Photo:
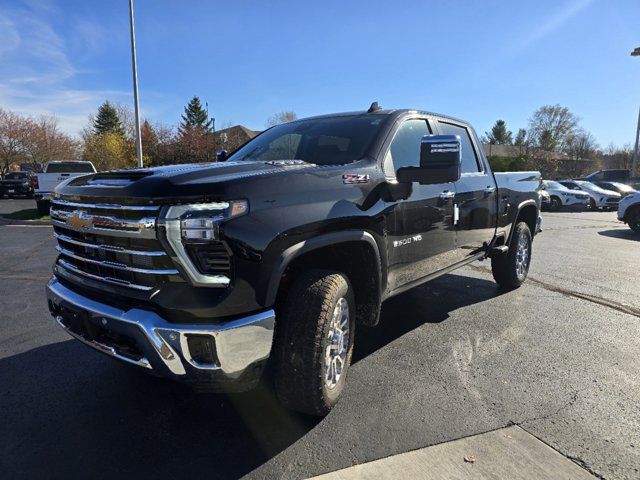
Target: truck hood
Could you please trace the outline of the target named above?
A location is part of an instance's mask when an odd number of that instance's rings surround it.
[[[236,187],[259,177],[286,176],[323,168],[298,160],[276,160],[268,162],[260,161],[245,161],[204,164],[186,164],[131,170],[109,171],[71,179],[59,185],[56,189],[56,193],[65,197],[91,197],[107,203],[110,199],[119,202],[133,203],[142,199],[146,202],[169,203],[178,197],[187,200],[203,201],[216,200],[228,195],[230,186]]]

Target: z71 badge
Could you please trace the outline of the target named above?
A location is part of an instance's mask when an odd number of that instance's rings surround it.
[[[343,183],[346,184],[359,184],[368,183],[370,178],[368,174],[343,174],[342,179],[343,177]]]

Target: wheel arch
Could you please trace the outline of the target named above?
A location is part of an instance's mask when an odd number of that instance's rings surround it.
[[[510,245],[513,234],[516,226],[520,221],[524,221],[528,226],[531,232],[532,236],[535,236],[537,228],[537,224],[539,215],[539,211],[537,203],[533,200],[527,200],[519,204],[517,213],[516,214],[510,230],[507,245]]]
[[[383,265],[380,249],[373,235],[365,231],[343,231],[324,234],[296,244],[283,251],[273,268],[266,293],[265,304],[269,305],[278,304],[299,273],[310,268],[318,268],[339,271],[347,275],[354,290],[357,309],[357,322],[367,325],[374,325],[378,322],[383,284]]]

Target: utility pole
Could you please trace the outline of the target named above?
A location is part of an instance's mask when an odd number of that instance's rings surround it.
[[[133,78],[134,108],[135,114],[135,118],[136,140],[135,138],[136,147],[137,165],[139,169],[143,167],[142,147],[141,138],[140,117],[139,108],[138,89],[137,66],[135,40],[134,17],[133,0],[129,0],[130,25],[131,47]]]
[[[637,175],[638,159],[639,152],[638,151],[639,147],[640,133],[640,111],[639,109],[638,119],[636,129],[636,135],[634,151],[632,164],[631,177],[635,177]],[[631,53],[631,56],[640,56],[640,47],[636,47]]]

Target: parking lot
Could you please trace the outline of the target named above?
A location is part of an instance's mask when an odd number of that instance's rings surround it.
[[[0,223],[0,410],[4,414],[0,435],[0,470],[5,478],[112,478],[116,476],[238,478],[301,478],[516,424],[600,478],[635,479],[640,477],[640,311],[640,238],[616,220],[615,212],[561,212],[543,214],[543,232],[536,238],[529,281],[517,291],[501,292],[491,278],[488,262],[479,262],[387,301],[379,327],[358,329],[354,359],[344,398],[326,418],[320,420],[291,413],[281,408],[266,385],[252,393],[231,395],[197,395],[182,386],[150,377],[132,367],[120,365],[74,341],[58,328],[47,312],[44,290],[56,252],[49,225]],[[0,213],[33,206],[33,200],[0,200]]]

